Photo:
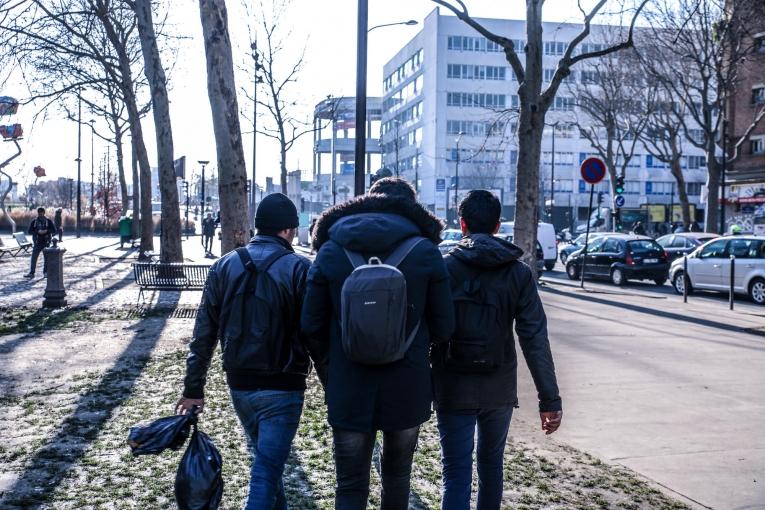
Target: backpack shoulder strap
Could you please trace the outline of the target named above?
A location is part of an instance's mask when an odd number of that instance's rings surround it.
[[[248,249],[245,247],[236,248],[236,252],[245,268],[248,272],[265,272],[279,259],[291,253],[289,250],[281,249],[274,252],[259,264],[255,263],[249,253]]]
[[[367,263],[363,256],[356,252],[344,248],[344,251],[349,261],[354,269],[363,265]]]
[[[408,238],[399,244],[393,252],[386,258],[385,263],[392,266],[396,267],[406,258],[416,245],[426,240],[424,237],[418,236],[413,236]]]

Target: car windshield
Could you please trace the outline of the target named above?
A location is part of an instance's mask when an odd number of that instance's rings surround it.
[[[461,240],[463,236],[461,232],[460,231],[452,230],[447,230],[442,233],[442,239],[444,240],[453,241],[457,241]]]
[[[632,253],[663,253],[663,248],[659,244],[652,240],[637,240],[633,241],[630,241],[627,243]]]

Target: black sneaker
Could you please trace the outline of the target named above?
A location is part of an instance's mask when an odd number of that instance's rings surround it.
[[[24,275],[24,278],[28,278],[29,279],[34,278],[34,273],[28,273]]]

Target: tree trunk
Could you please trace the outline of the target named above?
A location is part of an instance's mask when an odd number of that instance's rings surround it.
[[[248,206],[246,192],[246,170],[239,119],[239,113],[233,67],[233,63],[225,0],[199,0],[200,14],[203,31],[207,64],[208,92],[216,141],[222,231],[222,251],[225,253],[245,244],[248,240],[249,226],[247,216]]]
[[[691,221],[690,208],[684,175],[683,176],[681,165],[682,154],[677,144],[677,136],[671,138],[670,144],[672,155],[672,160],[670,163],[671,172],[676,182],[681,209],[682,221],[686,231],[690,230]],[[670,210],[670,224],[673,218],[673,212]]]
[[[132,158],[131,162],[133,187],[132,202],[133,214],[132,229],[131,233],[132,239],[137,239],[141,236],[140,229],[140,224],[139,220],[140,216],[140,190],[140,182],[138,170],[138,159],[136,154],[135,145],[131,142],[131,150]]]
[[[712,141],[710,150],[709,146],[706,154],[708,171],[707,182],[707,201],[705,213],[705,232],[718,233],[719,214],[718,210],[720,206],[719,201],[720,173],[720,169],[717,162],[714,147],[714,143]]]
[[[9,222],[11,226],[12,233],[16,233],[16,224],[15,222],[8,212],[6,208],[5,202],[8,195],[11,191],[13,186],[13,182],[10,175],[0,171],[0,175],[2,175],[8,178],[8,187],[4,190],[0,199],[0,209],[5,217]]]
[[[287,153],[286,147],[282,144],[280,151],[281,158],[280,171],[280,176],[281,192],[286,195],[288,195],[287,190],[287,184],[288,176],[287,165],[286,161]]]
[[[519,126],[523,126],[518,133],[519,145],[516,186],[516,205],[514,225],[514,243],[520,247],[523,251],[522,261],[528,264],[536,276],[536,245],[539,216],[539,174],[541,150],[541,142],[544,124],[544,115],[535,114],[522,111]]]
[[[163,262],[183,262],[182,243],[182,228],[180,214],[178,190],[174,166],[172,129],[170,120],[169,103],[166,85],[166,76],[163,68],[154,30],[150,0],[135,0],[134,6],[144,62],[145,75],[150,85],[152,105],[156,136],[159,186],[161,197],[161,212],[162,232],[160,240],[160,255]]]
[[[115,127],[115,137],[116,155],[118,171],[118,176],[120,189],[121,205],[121,216],[126,216],[128,211],[128,204],[129,198],[127,188],[124,163],[123,138],[123,133],[121,129],[119,129],[118,122],[113,120]]]

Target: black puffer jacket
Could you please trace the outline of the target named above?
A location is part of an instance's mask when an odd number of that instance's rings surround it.
[[[452,411],[499,408],[507,406],[517,406],[517,362],[513,331],[514,325],[522,351],[538,391],[540,411],[561,411],[561,404],[547,332],[546,318],[533,276],[529,267],[518,260],[524,252],[512,243],[486,234],[475,234],[466,237],[445,256],[452,290],[462,286],[468,278],[473,279],[476,270],[492,272],[492,281],[501,282],[507,291],[501,296],[500,309],[505,311],[506,330],[504,364],[493,372],[486,374],[465,374],[451,371],[443,365],[445,344],[435,347],[432,358],[433,376],[436,393],[436,408],[440,411]]]
[[[333,427],[364,432],[375,430],[396,431],[418,426],[429,418],[433,396],[429,363],[430,344],[446,340],[453,330],[453,318],[447,271],[436,246],[440,239],[441,223],[421,206],[413,201],[380,195],[366,195],[329,209],[319,220],[314,230],[314,247],[319,250],[309,275],[301,322],[304,332],[314,343],[324,345],[329,352],[328,375],[318,372],[327,382],[325,387],[330,423]],[[342,248],[362,253],[366,257],[377,255],[384,259],[401,241],[416,235],[427,237],[431,242],[419,243],[399,266],[407,281],[407,299],[409,310],[406,327],[407,334],[421,320],[420,327],[412,345],[403,359],[390,364],[378,366],[363,365],[350,361],[342,348],[339,318],[341,288],[353,269]]]
[[[274,327],[284,328],[278,332],[281,339],[277,346],[267,346],[253,341],[263,324],[256,324],[252,315],[245,317],[245,322],[241,323],[242,297],[246,283],[245,269],[237,253],[233,250],[211,266],[195,325],[187,363],[184,397],[201,399],[210,362],[218,339],[222,341],[223,365],[230,388],[243,390],[270,389],[299,390],[305,388],[305,379],[311,367],[306,345],[299,333],[299,320],[310,261],[294,253],[291,246],[281,238],[257,235],[247,246],[250,256],[257,266],[277,250],[288,250],[288,254],[275,261],[270,267],[268,274],[278,289],[274,295],[264,297],[276,314],[280,314],[280,320],[273,322]]]

